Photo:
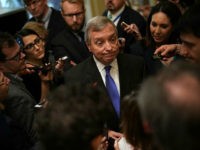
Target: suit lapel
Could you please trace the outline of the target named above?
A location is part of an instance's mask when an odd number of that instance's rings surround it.
[[[68,31],[68,29],[66,29],[65,32],[64,37],[65,35],[65,39],[67,39],[66,44],[67,49],[67,53],[69,53],[69,57],[70,56],[72,57],[73,56],[75,57],[71,59],[78,61],[76,62],[78,63],[82,61],[89,56],[89,51],[84,43],[80,42],[78,39],[72,32]]]
[[[127,90],[126,91],[127,84],[130,82],[127,80],[130,79],[125,76],[128,74],[127,68],[126,70],[127,66],[127,65],[128,64],[124,63],[122,55],[119,54],[117,59],[118,61],[119,78],[120,88],[120,97],[122,98],[124,97]]]
[[[105,86],[103,82],[102,78],[98,69],[94,60],[92,56],[91,56],[88,61],[87,63],[89,63],[85,66],[89,67],[85,70],[87,70],[85,79],[87,80],[86,82],[91,84],[91,85],[103,87],[105,90]]]
[[[26,88],[22,80],[18,79],[18,78],[13,76],[13,75],[8,74],[4,74],[11,80],[11,84],[17,87],[23,91],[31,97],[33,97],[31,94]]]

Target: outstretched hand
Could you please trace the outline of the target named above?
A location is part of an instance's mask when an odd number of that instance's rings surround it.
[[[126,24],[123,28],[125,32],[127,32],[129,34],[133,34],[136,40],[142,40],[142,36],[139,30],[139,29],[136,24],[129,24],[131,25]]]

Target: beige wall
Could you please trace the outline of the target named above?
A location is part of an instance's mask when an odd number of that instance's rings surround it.
[[[102,14],[105,9],[104,0],[90,0],[91,2],[91,4],[92,16],[101,15],[102,15]]]
[[[87,20],[97,15],[102,15],[102,14],[105,9],[104,0],[85,0],[86,14],[86,18]]]

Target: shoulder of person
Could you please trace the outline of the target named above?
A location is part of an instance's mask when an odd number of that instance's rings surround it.
[[[93,59],[91,57],[93,56],[90,56],[90,57],[86,59],[80,63],[73,67],[69,69],[66,73],[67,74],[71,74],[71,75],[76,73],[74,72],[80,72],[81,76],[84,72],[85,74],[85,71],[89,69],[93,66],[92,63],[93,63],[91,59]]]
[[[124,54],[119,54],[118,57],[118,59],[123,59],[127,61],[129,60],[130,61],[139,61],[143,62],[144,60],[145,59],[141,56],[135,56],[137,55],[122,53]]]
[[[58,10],[52,7],[49,7],[52,9],[52,13],[58,14],[61,15],[60,10]]]
[[[52,10],[51,18],[54,19],[55,19],[55,23],[58,23],[56,24],[60,23],[61,25],[61,22],[64,27],[65,23],[65,22],[62,16],[60,11],[55,9],[55,8],[50,7]]]
[[[133,23],[134,22],[138,21],[138,19],[144,22],[146,22],[143,16],[137,11],[130,7],[126,6],[124,12],[124,14],[128,15],[129,19],[130,17]],[[127,23],[129,23],[128,21]]]
[[[66,29],[61,30],[58,34],[57,32],[56,36],[52,39],[51,43],[53,44],[56,43],[62,43],[63,46],[68,40],[68,38],[71,38],[71,33],[67,31],[69,30]]]
[[[135,10],[136,9],[131,8],[133,7],[125,6],[124,12],[130,12],[132,13],[128,15],[132,15],[131,16],[135,14],[139,14],[140,13]]]

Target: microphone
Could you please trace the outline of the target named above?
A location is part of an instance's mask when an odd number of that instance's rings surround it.
[[[48,60],[51,68],[53,72],[55,72],[55,68],[56,62],[55,58],[53,54],[53,51],[51,50],[47,51],[49,52]]]

